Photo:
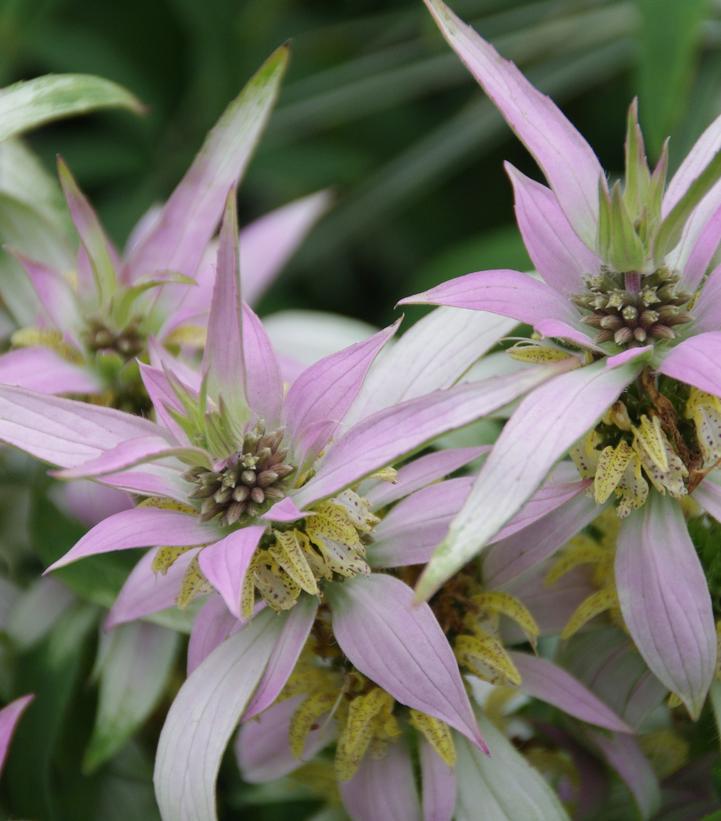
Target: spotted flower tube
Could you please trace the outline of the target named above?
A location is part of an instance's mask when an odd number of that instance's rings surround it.
[[[613,567],[623,620],[652,672],[698,716],[714,674],[717,653],[712,608],[704,573],[686,527],[682,502],[689,496],[710,516],[719,516],[718,415],[721,374],[716,364],[721,343],[718,269],[709,270],[721,236],[721,119],[711,124],[666,185],[666,151],[653,171],[648,168],[634,103],[628,117],[625,179],[610,186],[591,148],[550,100],[532,87],[519,71],[438,0],[426,2],[441,31],[537,161],[550,184],[547,188],[507,166],[514,190],[517,221],[539,278],[508,269],[471,273],[403,301],[488,310],[531,324],[537,336],[514,352],[528,363],[547,363],[577,350],[582,366],[534,389],[523,399],[502,432],[473,489],[419,583],[418,594],[426,599],[442,582],[476,555],[524,504],[556,462],[571,451],[583,481],[591,481],[596,506],[614,505],[623,519]],[[534,555],[543,560],[562,544],[550,539]],[[496,546],[494,564],[503,563]]]
[[[59,178],[80,244],[73,264],[71,251],[50,265],[11,249],[24,269],[37,299],[24,313],[37,317],[33,326],[17,329],[12,338],[14,349],[0,357],[0,381],[46,393],[86,395],[132,413],[149,410],[135,360],[146,356],[150,338],[172,347],[202,348],[213,279],[212,238],[218,227],[229,187],[240,180],[272,110],[288,59],[288,47],[281,47],[271,56],[218,120],[194,162],[165,205],[150,210],[133,229],[123,257],[116,251],[92,208],[62,160],[58,164]],[[256,300],[327,205],[328,195],[322,191],[275,210],[240,231],[240,245],[248,300]]]

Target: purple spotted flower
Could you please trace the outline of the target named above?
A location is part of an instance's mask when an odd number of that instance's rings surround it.
[[[72,271],[67,271],[69,252],[49,265],[16,251],[38,300],[24,312],[36,317],[33,327],[20,328],[13,336],[14,349],[0,357],[0,381],[51,394],[91,394],[116,407],[143,412],[145,399],[134,359],[146,353],[150,337],[164,344],[194,348],[202,347],[214,273],[212,239],[220,221],[228,189],[241,178],[272,109],[289,55],[285,46],[274,53],[231,104],[207,138],[196,159],[167,202],[147,213],[133,230],[123,257],[116,251],[66,165],[59,160],[59,177],[80,244]],[[322,192],[288,204],[245,227],[239,237],[247,300],[251,302],[262,292],[327,205],[327,195]]]
[[[653,172],[648,168],[634,104],[628,118],[625,180],[610,185],[591,148],[550,100],[531,86],[519,71],[438,0],[426,1],[442,32],[538,162],[549,184],[548,188],[507,166],[514,190],[518,224],[539,277],[505,269],[472,273],[405,300],[495,312],[531,324],[537,336],[510,352],[532,366],[574,356],[577,367],[530,392],[509,419],[466,502],[422,578],[418,592],[425,597],[485,547],[534,492],[557,461],[571,454],[592,497],[574,496],[539,524],[539,541],[514,568],[496,544],[486,561],[486,571],[504,579],[547,557],[609,505],[623,521],[617,538],[611,585],[601,611],[617,603],[626,626],[651,670],[697,717],[716,669],[716,631],[707,583],[683,516],[699,512],[688,496],[712,517],[721,516],[721,372],[717,364],[721,350],[721,268],[709,270],[721,237],[721,119],[709,126],[666,186],[666,148]]]

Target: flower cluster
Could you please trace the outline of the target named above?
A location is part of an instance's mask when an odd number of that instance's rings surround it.
[[[625,178],[611,185],[589,146],[555,106],[439,0],[425,0],[445,37],[537,160],[550,185],[546,188],[509,166],[518,223],[537,273],[500,270],[471,273],[401,301],[439,306],[402,334],[400,321],[302,365],[291,350],[278,351],[251,305],[328,203],[324,192],[293,203],[241,231],[237,223],[237,186],[271,111],[287,61],[287,47],[274,52],[224,114],[169,201],[143,218],[120,255],[62,160],[58,172],[78,241],[71,272],[13,249],[35,292],[34,323],[16,329],[0,362],[0,440],[53,466],[52,476],[73,486],[91,479],[87,531],[48,571],[111,552],[144,548],[105,619],[109,633],[180,611],[189,627],[187,676],[166,716],[155,763],[156,800],[165,821],[210,821],[216,817],[215,782],[231,736],[241,776],[250,783],[318,776],[323,800],[342,804],[353,819],[586,818],[612,770],[627,784],[644,818],[661,806],[660,786],[688,766],[688,729],[711,699],[721,714],[717,630],[710,582],[716,517],[721,521],[721,269],[712,266],[721,238],[721,120],[713,123],[667,185],[667,154],[649,168],[634,102],[627,120]],[[490,415],[508,419],[493,446],[449,447],[448,435]],[[0,767],[9,737],[30,695],[0,710]],[[486,357],[520,321],[532,325],[533,335]],[[109,488],[123,501],[101,516]]]

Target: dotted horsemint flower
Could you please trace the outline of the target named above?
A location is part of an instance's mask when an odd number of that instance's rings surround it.
[[[148,343],[151,338],[173,349],[202,347],[213,278],[210,251],[228,190],[242,176],[271,111],[288,61],[288,47],[281,47],[268,60],[231,104],[208,136],[198,156],[167,202],[144,216],[133,231],[123,258],[113,247],[98,218],[62,160],[58,164],[59,178],[79,241],[77,253],[58,244],[58,259],[41,261],[13,251],[29,279],[37,300],[24,308],[24,315],[37,318],[32,326],[19,328],[11,337],[14,349],[0,357],[0,381],[52,394],[90,395],[95,400],[133,413],[147,413],[150,407],[138,375],[136,357],[149,358]],[[325,191],[279,208],[241,231],[244,276],[249,300],[256,297],[272,279],[328,203]]]
[[[711,601],[702,568],[688,534],[681,501],[690,495],[709,516],[721,516],[721,429],[721,371],[715,364],[721,355],[721,269],[709,270],[721,237],[721,118],[711,125],[666,185],[667,149],[653,170],[649,169],[634,102],[628,116],[624,180],[610,184],[591,148],[549,98],[536,91],[518,70],[438,0],[425,0],[441,31],[536,159],[548,180],[549,188],[506,166],[514,189],[517,221],[539,277],[505,269],[465,275],[404,301],[454,306],[498,313],[533,325],[534,337],[511,348],[511,355],[533,367],[572,357],[577,367],[529,393],[511,416],[464,506],[419,582],[418,594],[426,597],[484,547],[532,495],[557,461],[570,453],[595,506],[613,505],[622,519],[613,570],[623,620],[652,672],[698,716],[714,674],[717,652]],[[575,497],[553,515],[565,522],[580,504]],[[549,535],[545,548],[534,552],[542,560],[564,543]],[[588,510],[583,510],[565,541],[588,522]]]
[[[456,512],[468,489],[442,483],[417,500],[413,494],[478,454],[452,451],[427,456],[394,473],[391,466],[442,434],[510,403],[530,386],[568,368],[568,359],[533,370],[447,387],[465,373],[477,354],[465,342],[470,336],[490,346],[504,333],[503,324],[463,312],[428,317],[387,352],[365,379],[377,355],[392,338],[398,323],[301,371],[286,392],[276,358],[260,320],[241,299],[234,190],[230,192],[221,231],[206,345],[199,374],[158,347],[157,366],[141,363],[139,367],[157,422],[112,409],[0,385],[0,438],[62,468],[58,474],[65,479],[90,478],[143,496],[136,507],[113,515],[93,527],[53,568],[89,555],[134,547],[154,547],[131,574],[110,616],[115,623],[209,595],[214,609],[220,606],[239,632],[217,648],[188,680],[168,719],[157,763],[158,800],[167,818],[182,817],[189,802],[200,802],[197,817],[213,818],[212,785],[223,748],[241,713],[270,706],[280,692],[306,639],[320,603],[329,607],[335,638],[356,669],[405,706],[435,716],[483,748],[451,645],[429,607],[413,605],[413,590],[398,578],[376,570],[426,560],[425,547],[437,543],[448,524],[448,513],[433,519],[435,492]],[[192,657],[203,657],[225,626],[216,611],[203,609],[191,642]],[[210,723],[187,721],[188,708],[207,699],[223,699]],[[380,522],[376,484],[398,489],[384,503],[401,500]],[[194,776],[178,791],[174,767],[180,762]],[[404,561],[397,561],[397,527],[412,534],[403,545]],[[228,677],[227,663],[244,674],[243,682]],[[437,358],[438,342],[447,337],[443,361]],[[385,654],[397,660],[390,670],[380,660]],[[372,561],[370,547],[384,545]]]

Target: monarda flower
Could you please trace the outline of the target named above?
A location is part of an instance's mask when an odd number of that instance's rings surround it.
[[[11,338],[16,349],[0,357],[0,381],[51,394],[92,395],[96,401],[133,412],[145,412],[150,408],[138,374],[136,357],[146,358],[150,337],[172,347],[202,347],[213,279],[213,267],[208,256],[209,245],[219,225],[228,189],[241,178],[273,107],[289,56],[287,47],[278,49],[232,102],[206,140],[190,169],[163,207],[151,209],[132,231],[123,259],[119,256],[64,162],[58,161],[59,177],[80,244],[73,272],[47,265],[16,252],[37,296],[35,327],[20,328]],[[328,203],[322,192],[284,206],[249,225],[240,234],[241,255],[248,301],[255,299],[286,260]]]
[[[23,713],[33,700],[33,694],[20,697],[8,704],[0,710],[0,773],[2,772],[9,749],[11,741],[17,725]]]
[[[398,480],[399,498],[458,468],[469,456],[442,452],[403,476],[387,469],[442,434],[507,404],[530,386],[567,367],[567,362],[450,387],[470,366],[468,345],[437,351],[437,318],[395,345],[374,369],[371,394],[364,393],[364,380],[373,360],[394,334],[395,325],[304,370],[285,393],[276,359],[259,318],[241,301],[234,191],[230,192],[219,242],[217,268],[201,377],[157,346],[152,365],[140,364],[141,375],[157,415],[157,423],[115,410],[7,386],[0,387],[0,438],[60,467],[65,478],[89,477],[146,497],[136,508],[115,514],[91,529],[54,567],[94,554],[136,547],[161,546],[130,578],[123,593],[130,607],[134,585],[145,594],[154,568],[164,592],[169,579],[181,604],[216,590],[213,607],[222,601],[240,630],[221,644],[188,679],[172,709],[161,740],[156,769],[157,796],[165,818],[213,818],[213,785],[223,750],[243,711],[271,704],[285,684],[313,624],[321,595],[331,610],[335,638],[354,667],[404,705],[440,719],[483,747],[451,646],[428,605],[413,606],[413,590],[397,578],[370,570],[369,539],[383,532],[366,494],[369,477]],[[217,612],[204,610],[191,643],[201,659],[219,628]],[[485,337],[489,346],[498,338],[460,312],[456,320],[442,312],[439,319],[454,328],[453,337]],[[423,506],[395,507],[410,522],[423,521]],[[429,528],[434,544],[442,534]]]
[[[533,390],[520,404],[500,436],[467,501],[420,582],[419,594],[425,597],[480,550],[524,504],[556,462],[571,450],[584,482],[590,482],[596,506],[614,505],[622,521],[613,570],[623,620],[649,667],[698,716],[714,673],[717,651],[711,603],[704,574],[688,532],[681,503],[689,495],[712,516],[721,516],[719,404],[721,373],[715,364],[721,352],[721,268],[707,272],[721,236],[721,119],[711,124],[666,186],[666,150],[653,172],[648,168],[634,104],[628,118],[625,179],[610,186],[591,148],[549,99],[532,87],[520,72],[438,0],[426,1],[442,32],[539,163],[551,187],[543,186],[507,166],[514,189],[519,227],[541,279],[507,269],[468,274],[404,301],[447,305],[494,312],[531,324],[539,337],[513,352],[530,364],[576,356],[576,368]],[[564,539],[548,536],[544,550],[529,551],[541,561],[590,521],[581,517],[575,524],[561,507],[546,525],[565,517]]]

